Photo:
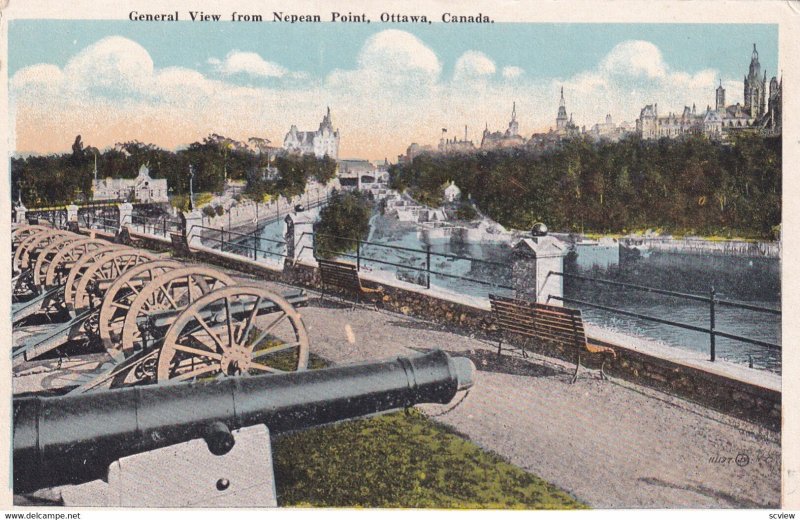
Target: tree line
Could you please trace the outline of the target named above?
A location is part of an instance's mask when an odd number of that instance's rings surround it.
[[[282,150],[269,147],[267,139],[250,137],[247,144],[216,134],[211,135],[181,150],[173,151],[163,149],[155,145],[134,141],[124,142],[103,150],[83,144],[80,134],[74,141],[71,153],[11,158],[12,196],[14,201],[21,199],[27,207],[39,207],[91,200],[93,172],[96,164],[99,178],[136,178],[141,165],[147,165],[153,178],[166,178],[172,196],[186,201],[190,190],[190,166],[194,173],[192,183],[194,192],[222,192],[226,179],[246,181],[246,194],[261,201],[266,196],[293,196],[303,192],[307,181],[312,178],[325,183],[336,175],[336,161],[326,156],[320,160],[312,155],[303,156],[284,154]]]
[[[781,138],[742,133],[723,143],[712,141],[702,136],[692,136],[684,139],[647,141],[633,135],[617,142],[597,142],[582,138],[565,141],[558,148],[543,152],[519,148],[453,155],[425,154],[415,157],[411,163],[395,165],[390,169],[392,187],[409,193],[421,202],[431,205],[441,204],[444,185],[453,180],[481,211],[505,226],[527,230],[537,221],[545,222],[552,230],[593,233],[626,233],[652,228],[674,233],[772,238],[781,220]]]

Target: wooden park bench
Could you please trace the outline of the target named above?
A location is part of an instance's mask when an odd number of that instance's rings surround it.
[[[349,293],[354,296],[356,300],[353,308],[361,302],[361,298],[383,293],[383,288],[369,288],[363,286],[359,277],[357,267],[352,264],[329,260],[317,259],[320,271],[322,287],[321,298],[326,294],[326,289],[334,288],[341,292]]]
[[[490,295],[490,301],[493,315],[500,332],[500,339],[498,345],[498,354],[501,353],[504,338],[514,336],[551,343],[575,349],[576,355],[576,368],[571,382],[576,382],[581,366],[581,354],[598,354],[603,356],[600,374],[602,379],[607,379],[604,369],[607,357],[615,358],[616,354],[613,348],[588,343],[586,336],[580,310],[531,302],[502,296]],[[519,349],[526,355],[524,347]]]

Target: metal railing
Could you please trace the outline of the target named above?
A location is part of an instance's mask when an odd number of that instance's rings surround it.
[[[704,327],[643,314],[573,298],[551,296],[550,298],[565,302],[594,308],[617,314],[654,322],[697,332],[709,334],[709,358],[713,363],[716,359],[716,338],[719,337],[760,346],[770,350],[782,351],[781,345],[767,341],[747,337],[716,329],[716,314],[718,305],[781,316],[781,310],[717,298],[715,290],[712,286],[707,296],[666,290],[628,283],[589,277],[573,274],[550,271],[549,275],[553,275],[606,285],[700,302],[708,304],[709,308],[709,327]],[[752,369],[752,356],[749,363]]]
[[[404,269],[410,269],[422,275],[425,283],[417,283],[430,289],[432,276],[437,276],[474,283],[495,288],[513,290],[513,287],[490,281],[435,270],[432,266],[432,258],[437,257],[454,260],[463,260],[482,265],[511,269],[511,265],[503,263],[454,254],[433,252],[429,244],[425,249],[418,249],[351,238],[311,232],[303,232],[297,242],[301,243],[304,236],[308,235],[312,236],[312,246],[315,258],[318,258],[320,253],[334,253],[332,256],[355,260],[357,270],[361,272],[363,264],[369,262]],[[369,256],[365,252],[365,246],[381,248],[420,255],[419,259],[423,266],[419,266],[412,263],[399,263]],[[316,237],[324,237],[352,243],[355,247],[355,254],[348,252],[337,252],[320,248]]]
[[[172,218],[167,214],[156,216],[150,216],[138,214],[131,214],[130,220],[127,224],[135,228],[134,230],[147,234],[169,238],[170,233],[181,232],[181,222]]]
[[[261,259],[268,256],[280,258],[287,258],[286,249],[286,243],[282,241],[261,237],[257,228],[251,233],[242,233],[222,228],[214,228],[194,223],[187,232],[187,236],[196,236],[203,246],[208,242],[218,245],[210,248],[247,257],[257,261],[261,252]],[[263,248],[264,243],[276,245],[280,252]]]

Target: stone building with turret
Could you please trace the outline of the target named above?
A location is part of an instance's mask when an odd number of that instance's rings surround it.
[[[519,133],[519,125],[516,118],[516,107],[515,102],[512,105],[512,110],[511,119],[505,132],[490,132],[488,128],[488,122],[483,133],[482,140],[480,146],[481,149],[494,149],[515,147],[524,145],[526,141]]]
[[[748,74],[744,76],[743,87],[744,101],[733,105],[726,105],[726,92],[721,82],[715,91],[715,105],[713,110],[709,105],[704,112],[697,112],[696,107],[685,107],[682,114],[672,113],[658,116],[658,104],[644,106],[636,123],[636,129],[643,139],[675,138],[695,134],[701,134],[714,139],[724,139],[731,134],[740,131],[753,131],[767,135],[779,135],[781,131],[782,81],[773,76],[769,84],[769,98],[766,92],[766,71],[762,72],[757,49],[754,43]]]
[[[290,153],[307,154],[312,154],[320,158],[326,155],[335,160],[338,159],[340,136],[338,129],[334,130],[331,118],[330,108],[328,107],[327,112],[319,126],[318,131],[299,131],[295,125],[292,125],[284,140],[283,149]]]

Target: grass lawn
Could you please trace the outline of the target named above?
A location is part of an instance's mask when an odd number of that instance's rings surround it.
[[[341,423],[273,438],[274,465],[279,506],[351,507],[480,508],[583,509],[587,507],[569,495],[539,478],[506,462],[498,455],[484,451],[447,428],[412,410]]]

